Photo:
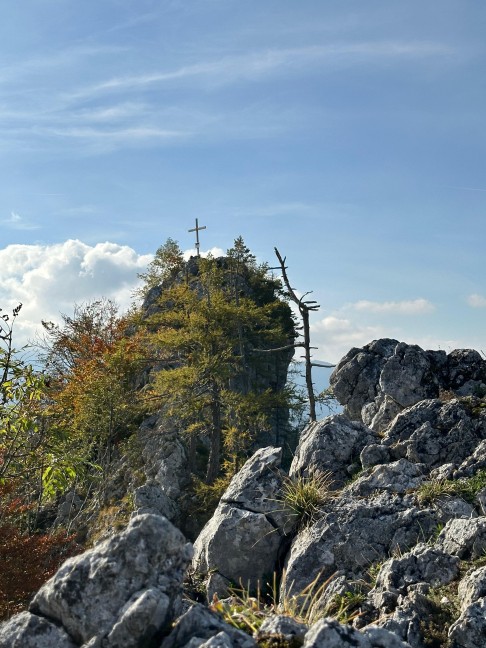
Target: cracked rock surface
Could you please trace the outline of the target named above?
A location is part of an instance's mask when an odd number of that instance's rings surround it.
[[[231,482],[215,512],[198,537],[194,546],[193,570],[199,575],[206,576],[215,572],[228,581],[254,589],[260,583],[271,577],[275,569],[284,533],[289,517],[279,500],[284,476],[280,469],[281,449],[269,447],[258,450],[245,464]],[[220,590],[213,577],[211,594],[216,593],[220,596],[225,596],[227,592],[223,582]]]

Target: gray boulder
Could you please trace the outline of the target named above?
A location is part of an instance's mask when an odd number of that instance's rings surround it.
[[[77,643],[90,642],[90,646],[96,646],[102,639],[104,648],[135,647],[166,629],[174,617],[179,604],[184,574],[192,556],[192,548],[177,529],[164,517],[146,514],[134,517],[125,531],[79,556],[67,560],[58,571],[37,593],[30,606],[31,612],[60,624]]]
[[[465,610],[449,629],[449,639],[448,648],[479,648],[486,645],[486,598],[481,598],[468,606]]]
[[[486,548],[486,517],[479,517],[470,519],[457,518],[449,520],[439,535],[434,546],[446,553],[457,556],[462,559],[475,559],[485,554]]]
[[[372,342],[361,349],[353,349],[341,360],[330,377],[330,383],[338,400],[344,407],[344,411],[351,419],[361,421],[377,431],[384,429],[400,410],[427,398],[438,397],[440,382],[439,377],[440,369],[446,362],[446,352],[425,352],[417,346],[408,345],[392,339],[383,339]]]
[[[444,382],[445,388],[451,390],[456,394],[462,396],[477,395],[484,391],[486,380],[486,364],[484,360],[477,351],[469,349],[453,350],[447,357],[447,362]]]
[[[290,468],[290,477],[301,476],[307,476],[314,473],[321,473],[329,471],[332,475],[332,481],[331,488],[340,488],[351,477],[347,469],[357,460],[364,446],[379,441],[379,437],[371,430],[362,424],[351,421],[344,415],[334,415],[308,425],[301,434],[298,447]]]
[[[462,611],[464,612],[469,605],[481,598],[486,597],[486,567],[481,567],[468,572],[461,581],[458,587],[458,597]]]
[[[316,579],[324,580],[340,569],[348,580],[358,580],[364,578],[370,565],[387,558],[395,551],[407,551],[421,541],[426,541],[433,536],[438,524],[445,521],[441,513],[432,508],[420,509],[414,506],[411,494],[403,496],[382,492],[366,499],[346,496],[330,501],[322,512],[322,517],[312,525],[302,530],[294,540],[286,560],[286,577],[282,585],[282,596],[297,595]]]
[[[177,621],[169,635],[162,642],[159,648],[197,648],[202,645],[208,648],[226,647],[243,648],[253,648],[257,646],[255,640],[247,634],[224,622],[221,617],[202,605],[196,604],[189,608]]]
[[[409,644],[401,640],[393,634],[381,628],[372,626],[367,628],[363,631],[359,631],[348,625],[343,625],[331,619],[321,619],[310,628],[305,637],[304,648],[410,648]]]
[[[224,583],[231,582],[236,585],[255,589],[259,583],[264,585],[274,572],[288,516],[279,500],[284,475],[280,471],[281,449],[271,447],[258,450],[247,462],[231,482],[215,512],[198,537],[194,546],[193,570],[197,574],[205,576],[212,575],[211,594],[216,593],[221,596],[228,594]],[[222,577],[215,581],[214,573]]]
[[[410,586],[419,583],[427,583],[434,587],[446,584],[457,578],[459,571],[459,558],[430,547],[424,544],[419,544],[409,552],[400,557],[387,560],[382,566],[378,574],[375,588],[368,595],[375,607],[384,611],[390,611],[394,608],[399,596],[407,593]]]
[[[437,608],[432,602],[419,588],[417,591],[411,591],[405,596],[399,597],[397,607],[391,615],[383,615],[376,621],[376,625],[386,630],[398,640],[402,640],[413,648],[426,648],[430,638],[429,624],[432,623],[438,612]]]
[[[379,465],[364,472],[346,489],[348,493],[359,496],[368,496],[377,491],[386,491],[403,494],[410,490],[417,488],[424,480],[427,472],[427,467],[422,464],[414,464],[405,459],[400,460],[384,465]]]
[[[383,444],[388,446],[392,458],[398,459],[403,457],[414,463],[423,463],[432,468],[451,463],[458,467],[477,447],[486,436],[486,416],[473,416],[467,406],[455,399],[445,403],[436,399],[423,401],[405,410],[395,418],[384,434]]]
[[[271,615],[265,619],[255,635],[256,641],[260,644],[273,644],[284,645],[289,648],[298,648],[303,644],[306,632],[308,631],[308,626],[295,620],[292,617],[280,615]]]
[[[190,475],[186,448],[175,428],[171,426],[164,417],[152,416],[145,421],[137,432],[138,443],[141,448],[141,452],[146,480],[146,484],[136,489],[134,495],[135,505],[140,513],[150,512],[161,514],[178,525],[180,521],[179,499],[183,490],[190,483]]]
[[[341,360],[330,377],[330,382],[336,396],[344,407],[344,411],[351,419],[361,421],[376,431],[383,431],[400,411],[425,399],[433,399],[438,397],[442,390],[460,396],[467,396],[482,392],[486,387],[486,363],[475,350],[456,350],[448,355],[443,351],[425,351],[415,345],[410,345],[391,339],[382,339],[374,341],[360,349],[354,348]]]
[[[64,630],[48,620],[28,612],[22,612],[4,623],[0,624],[0,648],[76,648],[77,644],[76,645]]]
[[[138,514],[147,513],[153,513],[161,515],[172,521],[178,518],[180,512],[174,500],[168,496],[161,485],[154,479],[149,479],[141,486],[134,489],[133,496],[133,500],[134,506]]]

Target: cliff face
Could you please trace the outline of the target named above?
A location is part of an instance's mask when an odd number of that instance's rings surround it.
[[[486,399],[485,362],[474,352],[432,353],[391,340],[381,340],[350,352],[337,367],[332,379],[346,411],[310,425],[303,431],[289,474],[281,468],[281,449],[272,446],[258,450],[232,480],[215,513],[195,542],[187,594],[205,596],[212,605],[180,603],[181,580],[191,556],[182,536],[160,516],[136,513],[127,531],[66,564],[36,596],[29,612],[21,614],[0,627],[0,647],[44,645],[38,637],[49,637],[49,644],[64,647],[84,646],[181,648],[187,646],[303,646],[307,648],[431,648],[479,648],[486,644]],[[274,580],[279,591],[279,603],[263,609],[256,600],[228,598],[232,586],[241,583],[253,590]],[[172,462],[174,487],[183,490],[175,454]],[[231,620],[248,630],[246,634],[225,622]],[[153,471],[162,466],[153,452]]]

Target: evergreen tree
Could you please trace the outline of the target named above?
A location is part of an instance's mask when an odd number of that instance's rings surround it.
[[[148,266],[146,273],[142,273],[137,276],[143,281],[143,285],[139,293],[143,298],[151,288],[161,284],[175,275],[182,268],[184,263],[183,254],[177,242],[169,237],[164,244],[157,249],[153,259]]]
[[[165,368],[157,373],[151,387],[153,394],[159,398],[168,414],[175,417],[189,436],[193,455],[196,439],[209,438],[209,456],[207,462],[206,481],[209,485],[217,478],[224,460],[236,463],[253,442],[258,431],[268,424],[268,416],[281,397],[275,390],[263,390],[258,369],[265,364],[257,350],[283,344],[288,340],[288,331],[281,325],[282,305],[277,296],[277,285],[274,281],[261,305],[252,295],[251,280],[262,283],[264,271],[257,267],[253,257],[240,238],[236,242],[232,254],[223,259],[198,259],[198,273],[183,281],[176,280],[163,290],[157,304],[157,312],[147,320],[149,347],[157,352],[157,362]]]

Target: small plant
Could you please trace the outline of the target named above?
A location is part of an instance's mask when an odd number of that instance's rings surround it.
[[[343,594],[336,594],[329,605],[328,613],[336,619],[339,623],[346,624],[350,624],[360,613],[359,609],[361,605],[366,599],[366,595],[360,591],[353,592],[348,591]]]
[[[430,613],[420,623],[425,646],[428,648],[441,648],[447,644],[449,627],[460,614],[460,607],[457,595],[457,581],[439,587],[431,589],[427,596],[428,601],[430,608]]]
[[[368,587],[372,589],[376,586],[379,573],[383,565],[383,561],[379,561],[370,565],[367,570],[367,574],[369,579]]]
[[[330,488],[332,484],[332,474],[329,470],[328,472],[314,473],[308,476],[299,476],[295,478],[289,478],[285,480],[282,489],[281,497],[277,500],[282,504],[283,508],[289,511],[291,516],[295,518],[295,526],[302,527],[312,523],[316,518],[322,505],[330,496]]]
[[[320,618],[331,617],[342,623],[349,623],[360,614],[359,606],[366,597],[362,592],[347,592],[342,595],[336,595],[328,602],[324,604],[322,598],[334,575],[321,582],[321,573],[307,586],[300,593],[286,595],[278,602],[277,576],[274,574],[273,585],[267,587],[272,593],[267,597],[262,596],[260,589],[255,597],[251,596],[246,588],[232,590],[232,596],[220,601],[216,595],[210,607],[213,611],[218,613],[227,623],[250,634],[256,633],[266,618],[271,615],[277,614],[290,617],[299,622],[310,626]]]
[[[455,480],[451,480],[443,479],[430,481],[423,484],[417,489],[417,496],[419,503],[424,504],[431,503],[441,497],[458,495],[469,502],[473,502],[475,497],[479,491],[486,487],[486,470],[479,470],[476,474],[469,478],[463,478]]]

